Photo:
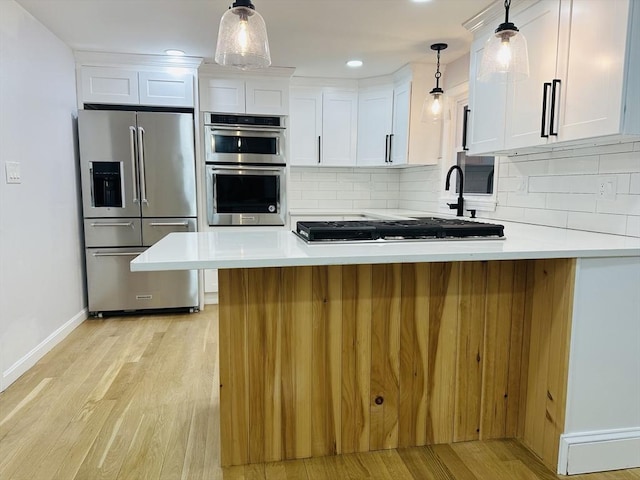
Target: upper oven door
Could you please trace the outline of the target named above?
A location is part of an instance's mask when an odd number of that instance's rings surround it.
[[[277,128],[256,128],[236,126],[216,125],[205,125],[206,163],[260,164],[285,164],[283,153],[284,141],[284,130]]]

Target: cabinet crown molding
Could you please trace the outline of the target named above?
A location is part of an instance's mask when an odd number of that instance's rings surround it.
[[[469,31],[474,33],[481,29],[491,27],[496,28],[498,24],[504,21],[504,3],[502,0],[498,0],[493,3],[466,21],[462,25]],[[511,17],[515,14],[539,2],[541,0],[514,0],[510,12]]]
[[[227,67],[223,67],[217,64],[207,63],[202,63],[199,67],[198,72],[200,76],[214,77],[219,78],[247,79],[271,77],[289,78],[295,73],[295,68],[289,67],[271,67],[264,69],[260,69],[253,71],[243,71]]]
[[[137,70],[143,70],[147,67],[157,69],[158,67],[171,68],[171,67],[197,69],[201,64],[203,59],[198,57],[155,55],[129,54],[125,54],[106,52],[78,51],[74,51],[74,55],[77,65],[86,66],[99,66],[103,67],[108,66],[129,68]]]

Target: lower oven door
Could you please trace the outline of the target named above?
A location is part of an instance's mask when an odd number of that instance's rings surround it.
[[[207,165],[206,174],[208,224],[213,225],[284,225],[286,213],[285,178],[285,166],[277,166],[261,167],[255,166],[233,166]]]

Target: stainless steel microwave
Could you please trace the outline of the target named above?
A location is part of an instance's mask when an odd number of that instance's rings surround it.
[[[283,117],[270,117],[205,113],[204,124],[206,163],[227,164],[285,164],[285,130]]]

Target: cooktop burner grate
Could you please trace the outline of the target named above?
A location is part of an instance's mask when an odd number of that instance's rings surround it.
[[[310,242],[395,240],[471,238],[504,238],[504,229],[502,225],[478,222],[459,219],[449,219],[434,217],[421,217],[407,220],[308,221],[298,222],[295,233]]]

